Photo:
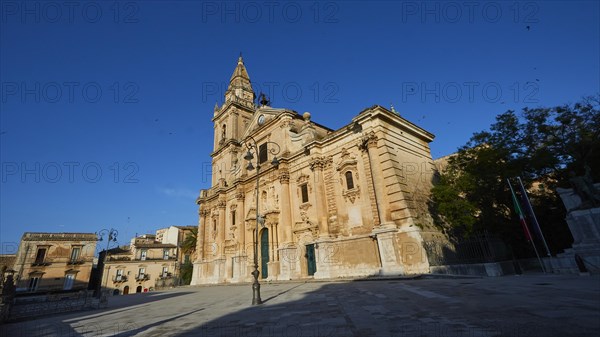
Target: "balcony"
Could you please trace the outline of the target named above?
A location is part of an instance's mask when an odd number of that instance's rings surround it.
[[[67,265],[80,265],[85,263],[87,262],[83,259],[70,259],[67,263]]]
[[[105,259],[108,261],[130,261],[131,259],[131,257],[125,256],[109,256],[109,257]]]
[[[30,265],[32,266],[47,266],[51,265],[51,262],[43,260],[37,260]]]
[[[139,282],[149,280],[150,277],[149,274],[138,274],[135,279],[137,280],[135,281],[141,281]]]
[[[126,275],[118,275],[114,277],[113,280],[114,283],[119,283],[126,282],[128,279]]]
[[[173,256],[169,256],[165,258],[164,256],[158,257],[147,257],[143,259],[140,258],[135,260],[139,261],[174,261],[176,260],[176,256],[174,254]]]
[[[161,274],[159,278],[160,279],[168,279],[173,277],[171,272],[166,272],[168,273]]]

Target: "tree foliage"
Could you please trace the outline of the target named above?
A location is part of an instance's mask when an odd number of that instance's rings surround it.
[[[191,229],[189,234],[185,236],[184,240],[182,244],[182,251],[186,254],[192,254],[196,251],[197,239],[198,229],[199,228],[195,227]]]
[[[440,221],[454,236],[464,236],[475,231],[487,230],[499,234],[515,246],[523,247],[524,240],[513,210],[511,196],[506,179],[520,176],[528,191],[542,229],[554,251],[567,247],[571,239],[565,220],[565,210],[555,190],[559,187],[569,187],[568,173],[583,174],[586,165],[591,168],[594,181],[600,181],[600,95],[583,98],[580,102],[549,108],[524,108],[519,115],[510,110],[498,115],[495,122],[488,130],[475,133],[466,145],[460,148],[457,153],[449,158],[447,168],[440,173],[439,180],[432,190],[433,207]]]

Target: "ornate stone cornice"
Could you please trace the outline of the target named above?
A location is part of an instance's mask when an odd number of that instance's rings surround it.
[[[309,163],[311,171],[312,170],[321,170],[327,168],[331,165],[332,161],[332,157],[330,156],[326,156],[328,157],[313,157]]]
[[[219,200],[217,203],[217,208],[222,209],[226,208],[226,201],[224,200]]]

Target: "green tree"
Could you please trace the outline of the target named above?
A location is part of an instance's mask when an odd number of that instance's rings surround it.
[[[180,273],[183,285],[188,285],[192,282],[191,281],[193,270],[193,265],[191,261],[186,261],[181,267]]]
[[[190,231],[185,237],[182,246],[182,250],[184,254],[192,255],[196,252],[197,240],[198,228],[194,226]],[[181,267],[180,274],[183,284],[189,285],[191,281],[193,269],[193,263],[189,260],[184,262]]]
[[[432,190],[433,207],[438,217],[438,223],[443,223],[454,236],[464,236],[475,231],[486,230],[497,233],[519,250],[527,251],[527,247],[512,208],[511,195],[505,179],[520,176],[529,191],[534,210],[553,252],[569,246],[571,239],[565,220],[565,210],[555,191],[556,187],[569,187],[568,175],[571,171],[582,175],[587,164],[592,170],[595,181],[600,180],[600,95],[584,98],[578,103],[550,108],[524,108],[519,116],[510,110],[497,116],[496,121],[488,130],[475,133],[467,144],[459,149],[456,155],[450,158],[447,169],[440,174],[438,181]]]
[[[192,254],[195,252],[197,244],[197,239],[198,229],[199,228],[195,227],[190,230],[190,233],[186,235],[182,244],[182,251],[186,254]]]

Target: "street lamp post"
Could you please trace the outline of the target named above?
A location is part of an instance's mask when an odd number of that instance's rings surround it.
[[[98,241],[103,241],[103,237],[107,235],[107,241],[106,252],[108,251],[110,243],[112,242],[116,242],[117,241],[118,231],[115,229],[111,228],[110,230],[108,229],[103,229],[100,231],[95,233],[98,238]]]
[[[256,141],[253,137],[249,136],[245,142],[248,151],[244,157],[244,159],[248,161],[247,170],[250,171],[255,170],[252,162],[254,158],[252,150],[257,154],[256,163],[256,229],[254,237],[254,269],[251,274],[255,278],[252,285],[253,293],[252,305],[257,305],[262,303],[260,292],[260,284],[258,280],[259,273],[258,268],[258,239],[259,225],[264,224],[265,218],[259,214],[259,186],[261,162],[260,157],[259,148]],[[280,151],[280,146],[274,142],[267,141],[265,144],[271,144],[277,147],[269,149],[268,152],[274,155],[277,155]],[[279,162],[276,156],[275,156],[271,162],[271,163],[276,169],[279,165]]]
[[[100,274],[100,278],[97,289],[97,295],[99,299],[101,296],[101,292],[103,280],[104,265],[107,260],[108,256],[108,250],[110,246],[111,242],[117,242],[118,231],[113,228],[109,229],[103,229],[95,233],[98,238],[98,241],[103,241],[105,236],[107,237],[106,250],[105,248],[104,258],[101,263],[102,271]],[[100,262],[98,266],[100,268]],[[108,278],[108,272],[106,277]]]

